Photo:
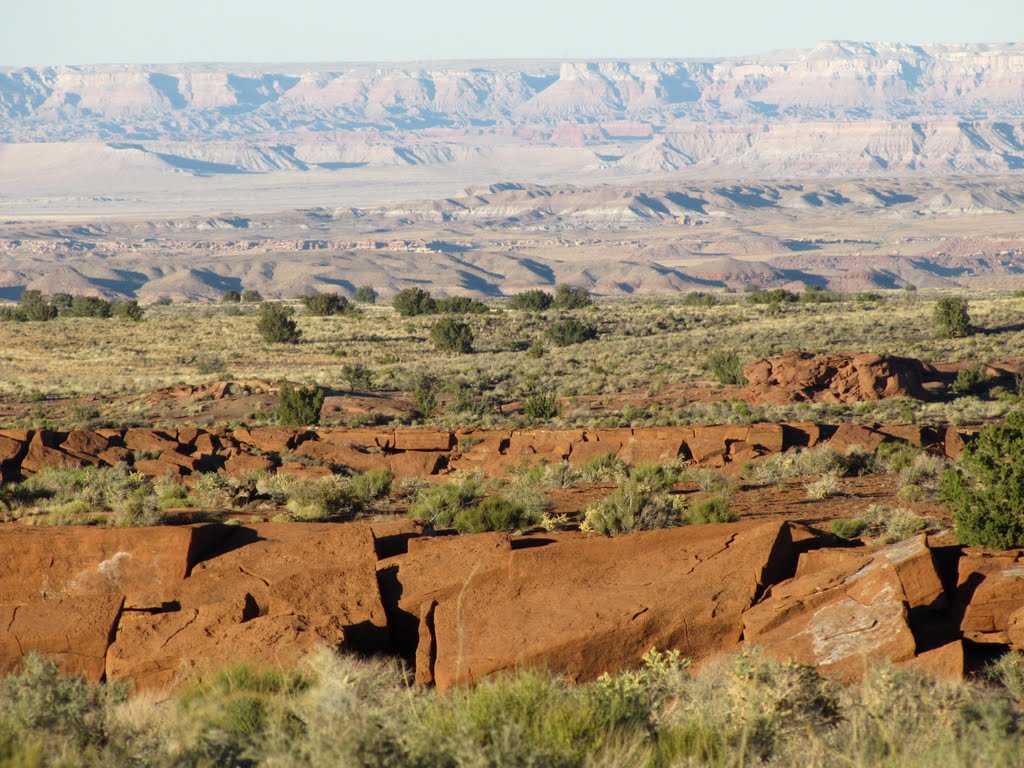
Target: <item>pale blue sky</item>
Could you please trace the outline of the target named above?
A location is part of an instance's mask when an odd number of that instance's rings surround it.
[[[1007,42],[1024,36],[1024,0],[635,0],[506,0],[105,0],[0,0],[0,66],[124,62],[252,61],[257,62],[391,60],[486,58],[710,57],[752,53],[781,48],[808,47],[823,39],[915,42]]]

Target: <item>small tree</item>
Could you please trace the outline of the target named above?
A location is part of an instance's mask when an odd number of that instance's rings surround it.
[[[372,389],[373,384],[373,378],[372,371],[366,366],[361,363],[347,363],[342,365],[341,372],[341,379],[348,383],[350,391],[360,390],[364,391]]]
[[[553,306],[558,309],[563,309],[570,310],[588,307],[592,304],[592,299],[590,294],[585,288],[563,284],[556,287],[555,295],[553,301]]]
[[[378,297],[378,294],[376,290],[370,286],[359,286],[355,291],[353,297],[355,302],[369,304],[375,304]]]
[[[330,316],[344,314],[353,310],[347,298],[337,293],[329,293],[313,292],[302,297],[301,301],[308,314],[315,316]]]
[[[262,303],[263,298],[260,292],[254,289],[247,289],[242,292],[240,298],[243,303]]]
[[[474,336],[469,324],[448,318],[439,321],[431,327],[430,336],[437,350],[467,354],[473,351]]]
[[[112,303],[101,298],[90,296],[75,296],[64,310],[67,314],[73,317],[85,317],[110,318],[112,311]]]
[[[242,298],[241,294],[236,290],[229,290],[224,292],[221,298],[221,303],[237,303],[241,302]]]
[[[56,318],[58,314],[58,307],[45,299],[39,290],[25,290],[19,301],[18,311],[27,321],[47,321]]]
[[[970,335],[972,331],[968,301],[962,297],[947,297],[939,300],[935,306],[933,317],[941,332],[945,337],[952,338]]]
[[[985,426],[973,441],[968,444],[954,466],[946,472],[941,483],[941,497],[953,514],[957,538],[962,544],[1000,548],[1024,546],[1024,412],[1014,412],[1007,416],[1004,424]]]
[[[318,424],[325,396],[324,390],[315,385],[307,387],[295,388],[288,384],[284,384],[281,389],[278,402],[277,413],[278,421],[282,424],[292,426],[303,426]]]
[[[270,303],[261,305],[257,326],[257,330],[265,342],[297,344],[301,338],[301,333],[292,317],[294,310],[277,303]]]
[[[144,318],[145,312],[136,299],[119,302],[115,302],[112,306],[111,313],[113,317],[136,322],[140,321]]]
[[[546,333],[553,343],[562,347],[583,342],[597,338],[597,329],[592,325],[581,322],[573,317],[553,324]]]
[[[554,297],[550,294],[540,289],[531,289],[518,294],[513,295],[509,300],[508,305],[510,309],[530,311],[543,311],[549,309],[552,305],[554,301]]]
[[[436,313],[437,309],[436,301],[431,297],[430,293],[419,288],[409,288],[401,291],[393,298],[392,306],[404,317]]]

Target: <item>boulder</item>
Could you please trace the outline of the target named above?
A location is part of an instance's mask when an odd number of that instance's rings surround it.
[[[424,451],[445,452],[451,450],[455,444],[454,433],[415,429],[397,430],[394,434],[394,442],[392,447],[399,451]]]
[[[181,476],[184,472],[183,467],[179,464],[159,459],[148,459],[136,461],[133,465],[133,470],[150,478],[160,478],[170,476]]]
[[[387,623],[376,580],[376,551],[371,528],[361,524],[314,524],[270,523],[235,529],[223,543],[221,555],[198,564],[179,586],[166,611],[126,613],[107,654],[107,672],[111,680],[131,680],[142,687],[161,688],[174,684],[184,675],[201,675],[224,664],[242,661],[274,666],[295,664],[300,658],[319,646],[370,652],[389,647]]]
[[[816,572],[773,587],[770,596],[744,614],[744,643],[764,649],[768,655],[781,659],[811,665],[845,680],[855,680],[862,675],[873,659],[904,661],[915,656],[916,643],[908,622],[907,600],[895,570],[891,564],[875,560],[852,574],[844,567]]]
[[[834,355],[817,355],[801,352],[788,352],[780,356],[754,361],[745,367],[744,373],[748,383],[743,393],[750,402],[783,404],[801,402],[851,403],[895,397],[923,397],[924,366],[916,359],[864,354],[854,356]]]
[[[961,557],[958,569],[958,601],[963,612],[960,628],[964,639],[979,643],[1009,644],[1011,621],[1024,605],[1024,550],[1010,550],[999,554],[969,548]],[[1019,639],[1019,632],[1015,629],[1013,635]]]
[[[293,449],[297,443],[297,437],[296,430],[277,427],[264,427],[249,430],[250,443],[261,451],[268,453],[280,453]]]
[[[938,679],[953,682],[962,682],[965,678],[965,653],[963,641],[958,639],[934,649],[921,653],[900,665],[907,668],[916,669]]]
[[[243,453],[239,453],[228,458],[224,465],[223,472],[234,477],[242,477],[256,472],[273,470],[275,463],[271,458],[263,456],[259,456]]]
[[[749,427],[741,425],[723,425],[715,426],[693,427],[693,437],[685,442],[694,461],[702,463],[717,457],[724,457],[728,455],[730,444],[736,442],[746,442],[749,432]]]
[[[133,428],[126,431],[123,439],[126,447],[134,451],[153,452],[158,453],[167,450],[178,451],[181,447],[177,441],[158,431],[140,428]]]
[[[439,470],[447,465],[447,453],[443,452],[415,451],[408,451],[386,456],[387,466],[397,480],[425,477],[437,474]]]
[[[319,429],[317,435],[320,441],[337,445],[344,445],[378,449],[395,448],[395,432],[391,430],[363,429],[328,429]]]
[[[26,449],[26,444],[16,440],[2,436],[0,436],[0,465],[8,465],[16,463]]]
[[[416,652],[421,616],[427,607],[439,599],[455,594],[465,586],[469,579],[483,574],[504,572],[508,569],[512,552],[509,534],[503,533],[487,533],[476,535],[409,538],[405,553],[378,562],[378,578],[383,602],[387,612],[393,638],[400,653],[410,657]],[[433,665],[418,664],[416,668],[417,682],[432,683]]]
[[[82,675],[89,683],[98,684],[104,679],[106,668],[106,652],[121,614],[123,596],[114,592],[100,594],[68,597],[55,600],[42,600],[16,606],[0,604],[0,623],[5,629],[0,635],[0,674],[5,675],[15,670],[24,655],[38,653],[52,658],[59,663],[62,673],[68,675]]]
[[[839,426],[828,442],[828,446],[840,454],[845,454],[853,447],[861,447],[869,452],[873,452],[886,440],[886,435],[869,428],[854,424],[844,423]]]
[[[73,430],[61,444],[60,447],[63,451],[76,454],[83,454],[93,456],[98,456],[110,446],[110,440],[94,432],[86,430]]]
[[[347,467],[357,472],[364,472],[376,469],[381,469],[387,467],[387,460],[383,453],[367,453],[347,445],[329,443],[313,440],[308,440],[299,445],[295,451],[296,455],[304,457],[325,465]]]
[[[742,630],[742,614],[765,586],[793,569],[789,528],[783,523],[739,523],[677,528],[614,538],[559,533],[543,539],[551,544],[513,549],[508,568],[472,571],[454,592],[433,597],[434,610],[420,610],[416,615],[433,617],[419,626],[434,649],[433,669],[417,671],[421,679],[432,679],[440,690],[519,666],[536,666],[580,682],[635,666],[650,648],[677,649],[695,661],[738,646]]]

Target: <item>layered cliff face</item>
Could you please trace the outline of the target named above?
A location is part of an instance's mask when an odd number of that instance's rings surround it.
[[[482,130],[530,125],[552,126],[563,120],[643,122],[670,132],[675,120],[783,122],[830,120],[1010,120],[1024,116],[1024,45],[911,46],[829,42],[810,50],[717,61],[539,62],[308,66],[194,65],[30,68],[0,71],[0,135],[5,140],[56,140],[87,136],[104,139],[160,137],[174,139],[269,136],[299,130],[314,132],[384,130],[437,127]]]

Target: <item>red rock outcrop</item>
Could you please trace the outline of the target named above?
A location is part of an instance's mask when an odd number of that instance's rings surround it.
[[[613,539],[562,535],[552,544],[512,551],[506,568],[492,559],[420,605],[420,644],[432,648],[430,669],[417,668],[418,680],[432,680],[441,690],[517,666],[535,666],[582,681],[635,665],[649,648],[678,648],[687,657],[700,660],[714,653],[739,647],[742,612],[753,604],[761,590],[792,566],[789,527],[779,523],[741,523],[666,530]],[[424,595],[428,590],[413,581],[409,591]],[[398,579],[405,585],[400,565]]]
[[[872,660],[907,661],[914,658],[918,646],[909,622],[909,613],[912,609],[937,607],[943,597],[943,587],[924,535],[868,554],[856,550],[805,552],[795,578],[772,587],[768,597],[744,613],[744,642],[764,648],[770,655],[809,664],[848,680],[861,676]]]
[[[751,402],[783,404],[801,402],[849,403],[895,397],[924,397],[922,383],[925,377],[925,368],[921,362],[910,358],[864,354],[854,356],[822,355],[793,351],[778,357],[761,359],[747,365],[744,370],[748,383],[743,393]]]

